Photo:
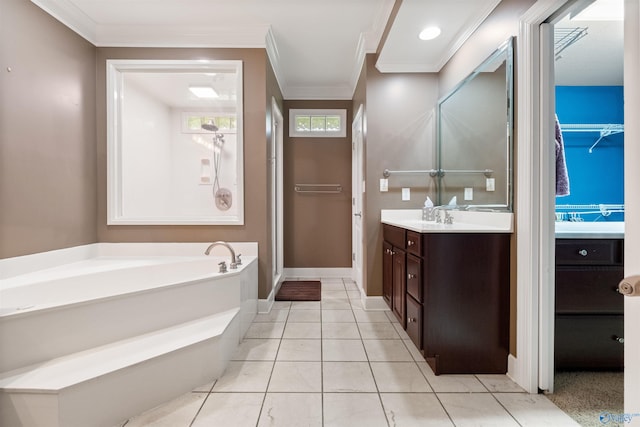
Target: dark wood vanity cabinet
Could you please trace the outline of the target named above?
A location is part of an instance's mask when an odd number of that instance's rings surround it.
[[[556,239],[555,316],[555,365],[557,369],[571,370],[584,369],[623,369],[623,363],[623,310],[624,305],[623,296],[617,292],[617,285],[624,276],[623,259],[623,239]]]
[[[509,281],[510,235],[489,233],[419,233],[384,224],[383,269],[383,289],[392,288],[391,294],[399,296],[404,291],[404,298],[385,299],[397,317],[404,311],[404,316],[399,319],[408,334],[436,374],[505,373],[507,368],[509,321]],[[400,259],[390,267],[390,250],[395,253],[402,251],[405,261],[404,267],[399,266]],[[406,274],[403,281],[396,272],[396,268]],[[389,271],[393,267],[393,276]]]
[[[405,297],[406,289],[406,284],[405,277],[406,273],[405,230],[401,228],[390,226],[385,226],[384,230],[383,259],[383,295],[388,304],[400,323],[405,327],[406,323],[406,301]]]

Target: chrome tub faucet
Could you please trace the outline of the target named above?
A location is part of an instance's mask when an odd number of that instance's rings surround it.
[[[209,255],[212,249],[217,246],[224,246],[230,251],[231,255],[230,269],[236,269],[241,263],[236,255],[234,250],[227,242],[221,241],[216,241],[209,245],[205,251],[205,255]]]

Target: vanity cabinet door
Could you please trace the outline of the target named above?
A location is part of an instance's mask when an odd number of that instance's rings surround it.
[[[412,231],[406,231],[406,248],[408,253],[415,255],[419,257],[422,256],[422,239],[420,233]]]
[[[422,350],[422,326],[423,320],[422,309],[422,305],[416,301],[409,295],[407,295],[406,302],[406,309],[407,321],[406,332],[410,338],[419,350]]]
[[[389,307],[392,308],[393,275],[393,246],[385,241],[383,244],[383,298],[386,302]]]
[[[421,272],[422,266],[422,260],[414,255],[411,254],[407,254],[407,294],[414,298],[418,303],[422,303],[422,276]]]
[[[406,265],[406,255],[405,251],[394,247],[393,258],[393,276],[392,289],[393,295],[392,300],[392,310],[403,328],[406,328]]]

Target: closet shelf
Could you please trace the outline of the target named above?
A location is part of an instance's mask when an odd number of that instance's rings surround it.
[[[624,124],[561,124],[561,128],[562,132],[595,132],[599,133],[599,137],[589,149],[589,153],[592,153],[594,148],[598,145],[603,138],[612,135],[624,132]]]

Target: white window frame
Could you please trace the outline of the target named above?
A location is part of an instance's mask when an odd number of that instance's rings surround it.
[[[289,109],[289,137],[333,138],[345,138],[347,134],[346,127],[346,109]],[[296,120],[296,116],[339,116],[341,121],[339,131],[315,131],[311,130],[307,131],[297,131],[295,127]]]

